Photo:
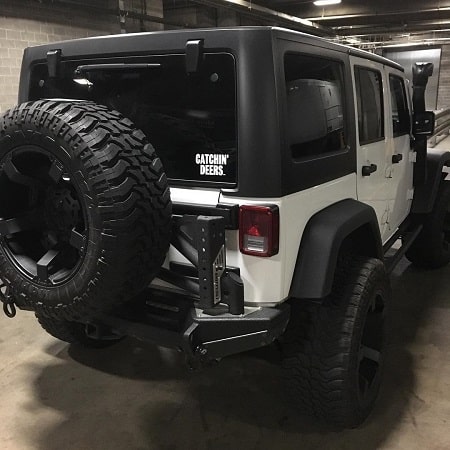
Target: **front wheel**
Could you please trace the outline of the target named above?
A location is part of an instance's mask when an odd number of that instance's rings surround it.
[[[340,427],[356,427],[364,421],[373,408],[380,386],[384,355],[386,335],[386,308],[390,294],[389,281],[383,264],[379,259],[364,257],[340,259],[336,272],[332,294],[320,304],[304,304],[299,300],[293,304],[291,322],[284,338],[283,347],[283,366],[288,398],[303,412],[307,412],[328,423],[332,423]]]
[[[406,253],[406,257],[417,267],[432,269],[442,267],[450,262],[450,183],[444,181],[440,186],[434,206],[432,210],[426,217],[423,224],[423,229]]]

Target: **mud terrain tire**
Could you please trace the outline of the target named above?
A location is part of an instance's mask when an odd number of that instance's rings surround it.
[[[383,264],[379,259],[355,256],[341,259],[336,272],[332,294],[320,304],[315,304],[298,301],[293,306],[290,323],[282,344],[284,376],[288,399],[300,411],[314,416],[328,424],[342,428],[354,428],[364,421],[373,408],[380,386],[386,339],[386,308],[389,302],[390,292],[389,281]]]
[[[119,113],[91,102],[66,100],[40,100],[22,104],[5,113],[0,119],[0,276],[19,305],[35,311],[40,316],[70,321],[92,316],[130,299],[143,289],[153,278],[163,262],[170,241],[171,200],[168,185],[160,160],[142,132]]]

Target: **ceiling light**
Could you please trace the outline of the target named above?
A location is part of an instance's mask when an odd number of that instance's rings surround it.
[[[337,4],[341,3],[341,0],[317,0],[312,3],[317,6],[324,6]]]
[[[89,79],[83,78],[74,78],[73,81],[80,85],[85,86],[87,86],[89,88],[93,86],[93,83],[88,80]]]

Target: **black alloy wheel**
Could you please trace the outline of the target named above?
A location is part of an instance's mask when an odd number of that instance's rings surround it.
[[[67,282],[81,266],[86,253],[86,244],[89,238],[85,206],[80,200],[81,195],[61,161],[40,146],[27,145],[18,147],[4,157],[0,162],[0,187],[10,195],[2,195],[0,199],[0,210],[5,217],[0,223],[0,236],[1,244],[11,262],[29,280],[44,286],[54,286]]]
[[[362,331],[361,342],[358,357],[358,365],[357,369],[358,375],[358,381],[359,403],[365,407],[371,402],[376,390],[378,389],[381,373],[381,365],[382,353],[385,337],[385,299],[380,295],[376,295],[372,302],[369,306]]]

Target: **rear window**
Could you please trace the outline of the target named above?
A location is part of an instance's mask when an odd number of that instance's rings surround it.
[[[66,61],[62,64],[60,78],[53,80],[48,78],[47,65],[43,63],[35,65],[32,71],[30,94],[31,100],[42,98],[66,98],[89,99],[119,111],[134,122],[146,135],[155,148],[163,163],[168,178],[176,184],[189,182],[226,185],[235,185],[237,172],[236,90],[234,57],[227,53],[205,53],[198,73],[190,74],[186,72],[185,58],[183,54],[114,59]],[[76,68],[87,64],[81,75],[75,75]],[[116,66],[123,63],[131,65],[120,69]]]
[[[367,144],[384,139],[384,116],[382,76],[380,72],[374,70],[361,67],[355,67],[355,74],[357,97],[359,140],[360,144]]]
[[[286,53],[284,61],[287,107],[287,132],[293,159],[312,158],[345,150],[346,146],[344,107],[344,89],[342,63],[328,58],[292,53]]]
[[[393,131],[394,137],[405,135],[409,135],[410,131],[410,118],[404,82],[402,78],[394,75],[390,75],[389,80],[391,96],[392,119]]]

